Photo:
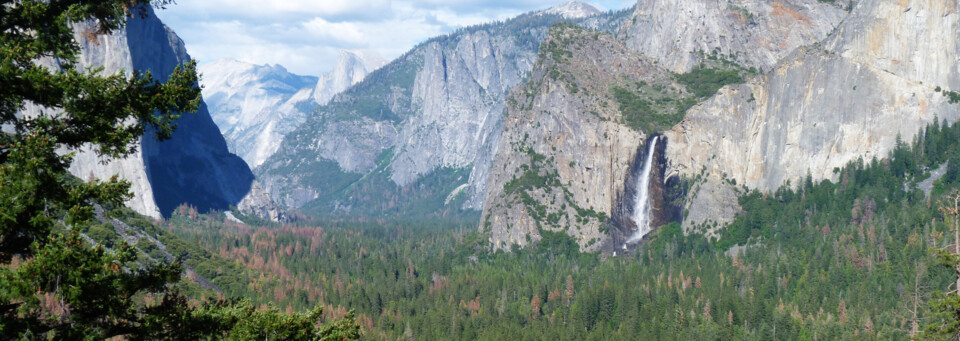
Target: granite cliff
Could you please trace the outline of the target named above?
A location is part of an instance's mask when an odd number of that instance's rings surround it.
[[[313,96],[315,102],[319,105],[323,105],[327,103],[337,94],[357,83],[361,81],[370,73],[388,63],[384,58],[374,51],[360,50],[341,50],[337,61],[333,69],[320,76],[314,89]]]
[[[572,25],[556,25],[542,45],[537,63],[528,81],[511,91],[503,123],[503,129],[496,156],[491,168],[481,226],[482,231],[489,234],[495,248],[506,248],[514,244],[523,246],[540,239],[542,231],[562,231],[575,237],[584,251],[598,250],[609,238],[612,218],[621,199],[626,197],[625,188],[640,147],[647,136],[647,125],[621,110],[617,94],[625,92],[632,96],[658,99],[668,104],[638,118],[649,121],[652,116],[670,116],[684,107],[683,100],[691,97],[683,85],[676,83],[668,71],[656,65],[654,61],[629,50],[611,35],[588,31]]]
[[[87,147],[80,150],[70,168],[71,173],[83,179],[91,177],[105,179],[117,174],[131,182],[134,196],[127,204],[139,213],[156,218],[170,215],[175,208],[182,204],[189,204],[202,211],[214,209],[227,210],[233,205],[241,206],[264,217],[277,219],[281,215],[269,199],[251,189],[256,189],[254,175],[242,160],[228,151],[227,146],[207,111],[204,104],[197,113],[185,115],[177,122],[178,128],[170,140],[159,142],[149,131],[141,140],[136,153],[123,160],[103,160]],[[92,23],[75,24],[75,38],[81,48],[78,67],[103,67],[104,73],[128,72],[134,70],[151,72],[157,81],[165,81],[174,68],[190,60],[182,41],[149,10],[146,17],[129,19],[126,27],[108,35],[89,36],[84,33],[92,31]]]
[[[639,176],[650,176],[651,227],[682,219],[683,190],[679,183],[681,176],[696,177],[700,160],[689,163],[690,171],[683,174],[668,166],[676,134],[659,137],[659,144],[646,155],[645,149],[653,134],[669,130],[684,118],[688,108],[700,108],[723,84],[741,83],[770,68],[799,47],[815,43],[827,37],[847,14],[842,6],[811,0],[783,1],[675,1],[641,0],[616,33],[616,38],[568,29],[546,40],[553,46],[541,47],[541,56],[532,77],[516,90],[509,101],[502,136],[490,175],[480,230],[489,233],[494,246],[502,249],[512,244],[525,245],[538,239],[541,231],[565,231],[577,239],[583,250],[617,251],[638,227],[632,214]],[[710,199],[692,210],[736,214],[736,194],[729,188],[701,181],[694,187],[703,195],[688,197],[687,203]],[[639,174],[644,156],[654,158],[650,175]],[[565,55],[561,63],[550,55]]]
[[[706,55],[716,53],[747,67],[767,70],[798,47],[822,40],[833,30],[846,15],[842,5],[816,0],[747,0],[727,1],[705,0],[672,1],[658,0],[638,0],[632,20],[626,21],[620,31],[620,37],[628,47],[652,58],[671,71],[678,73],[689,72],[703,62]]]
[[[834,179],[834,169],[858,158],[882,157],[892,150],[898,139],[909,142],[924,127],[938,118],[952,122],[958,120],[958,105],[951,103],[949,94],[960,87],[960,46],[957,42],[960,26],[957,0],[863,0],[858,3],[835,33],[821,43],[803,48],[788,56],[767,73],[744,84],[724,88],[713,98],[689,111],[684,121],[665,134],[673,142],[668,146],[669,172],[689,176],[704,173],[710,185],[703,187],[709,200],[699,200],[697,192],[692,194],[689,218],[683,223],[688,229],[710,220],[728,222],[736,211],[717,203],[729,202],[734,194],[729,188],[732,181],[749,188],[770,191],[788,183],[796,184],[809,174],[813,180]]]

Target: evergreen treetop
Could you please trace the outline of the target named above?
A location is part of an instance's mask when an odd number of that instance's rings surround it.
[[[180,279],[183,263],[179,260],[140,264],[135,250],[124,241],[112,249],[90,243],[82,232],[93,221],[95,203],[119,207],[130,198],[130,183],[115,176],[107,181],[81,182],[67,172],[76,148],[89,145],[104,158],[122,158],[135,152],[144,133],[153,131],[160,140],[170,138],[180,114],[196,112],[201,102],[195,61],[176,67],[165,83],[157,82],[149,72],[105,74],[102,68],[80,68],[77,62],[81,50],[74,34],[90,39],[122,28],[129,17],[149,15],[149,5],[162,8],[172,0],[0,0],[0,139],[0,335],[12,338],[102,339],[119,336],[135,339],[200,339],[213,338],[254,339],[356,339],[360,331],[351,316],[333,325],[317,326],[320,308],[304,314],[283,314],[275,309],[255,310],[248,302],[216,301],[191,306],[175,285]],[[93,24],[93,32],[73,32],[83,22]]]

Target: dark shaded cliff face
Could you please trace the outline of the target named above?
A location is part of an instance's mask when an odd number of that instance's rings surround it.
[[[153,198],[162,215],[167,218],[177,206],[184,203],[194,206],[200,211],[225,210],[238,203],[249,191],[254,180],[254,175],[243,160],[229,152],[224,139],[208,113],[206,105],[202,105],[197,113],[184,115],[177,121],[177,128],[171,139],[159,142],[150,131],[142,139],[143,160],[148,180],[153,191]],[[176,66],[190,61],[182,41],[151,12],[146,18],[131,18],[125,28],[130,55],[134,69],[143,72],[150,71],[157,81],[165,82]]]
[[[682,220],[682,205],[685,194],[679,178],[675,176],[665,178],[667,162],[665,153],[669,140],[664,136],[656,134],[647,137],[643,144],[639,145],[624,184],[623,190],[617,193],[617,199],[611,219],[608,224],[610,237],[601,249],[604,253],[622,252],[624,244],[638,228],[633,218],[638,183],[647,155],[647,149],[653,138],[660,138],[651,156],[654,158],[651,166],[648,192],[651,208],[651,233],[661,226]]]

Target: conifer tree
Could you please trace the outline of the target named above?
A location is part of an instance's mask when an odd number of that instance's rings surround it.
[[[940,203],[940,210],[946,217],[954,233],[954,242],[945,249],[934,249],[933,251],[942,264],[955,272],[955,282],[952,289],[945,292],[935,292],[929,304],[934,313],[934,319],[927,326],[923,334],[923,339],[942,340],[955,340],[960,339],[960,192],[955,191],[947,196],[947,203]]]
[[[147,266],[138,265],[136,251],[124,242],[110,250],[101,245],[91,245],[79,231],[91,224],[95,203],[119,206],[131,197],[130,183],[115,176],[108,181],[81,181],[67,173],[75,149],[90,144],[101,157],[122,158],[136,151],[140,137],[150,130],[160,139],[170,138],[179,115],[197,111],[201,100],[195,61],[175,68],[166,83],[157,82],[150,73],[105,74],[102,68],[83,69],[78,66],[79,44],[74,38],[73,24],[89,22],[96,26],[91,35],[107,34],[123,27],[128,17],[148,15],[149,6],[164,7],[172,0],[0,0],[0,128],[0,258],[0,334],[5,338],[103,339],[120,336],[133,339],[255,338],[260,339],[357,339],[359,330],[351,315],[338,323],[317,327],[320,308],[308,313],[287,315],[275,310],[256,310],[247,302],[211,302],[194,307],[175,289],[183,267],[180,261],[163,261]],[[161,298],[157,304],[146,304],[146,294]]]

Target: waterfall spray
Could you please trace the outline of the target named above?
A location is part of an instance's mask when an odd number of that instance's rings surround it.
[[[626,242],[627,244],[634,243],[641,240],[644,236],[650,232],[651,214],[651,206],[649,200],[649,190],[650,178],[655,151],[659,136],[655,136],[651,141],[644,163],[637,180],[637,185],[634,200],[634,204],[632,217],[637,227],[637,229]]]

